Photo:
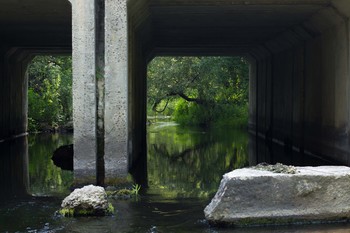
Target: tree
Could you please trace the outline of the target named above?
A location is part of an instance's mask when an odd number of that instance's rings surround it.
[[[208,125],[212,122],[216,121],[229,112],[233,112],[233,108],[242,107],[246,107],[248,102],[248,64],[243,58],[239,57],[157,57],[149,64],[148,73],[148,101],[154,111],[161,112],[167,108],[169,102],[173,101],[177,102],[175,109],[175,119],[182,123],[199,124]],[[197,120],[197,122],[192,122],[189,118]]]
[[[28,67],[28,74],[29,78],[28,85],[28,112],[29,130],[32,131],[40,130],[44,127],[54,127],[71,120],[72,116],[72,72],[71,57],[41,56],[36,56]]]

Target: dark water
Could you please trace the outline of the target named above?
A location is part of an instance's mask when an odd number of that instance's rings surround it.
[[[203,210],[217,190],[220,181],[223,174],[236,168],[252,165],[257,162],[265,161],[292,164],[321,165],[330,163],[318,159],[305,157],[278,147],[267,146],[260,142],[248,137],[246,132],[227,129],[206,130],[183,128],[167,123],[159,123],[149,127],[148,140],[148,172],[149,188],[137,199],[126,201],[111,201],[117,210],[114,216],[105,217],[71,218],[63,218],[55,214],[64,196],[70,192],[69,188],[73,178],[72,172],[64,171],[54,166],[51,160],[52,152],[61,145],[72,143],[72,135],[39,135],[20,138],[10,142],[0,143],[0,152],[1,156],[0,165],[0,232],[143,232],[147,233],[190,232],[194,233],[205,232],[209,233],[292,232],[350,232],[350,225],[344,224],[273,227],[222,229],[210,227],[204,219]]]

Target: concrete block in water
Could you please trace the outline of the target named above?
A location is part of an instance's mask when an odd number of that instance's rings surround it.
[[[350,218],[350,168],[342,166],[322,166],[320,167],[296,167],[296,174],[290,174],[277,173],[250,168],[238,169],[224,175],[218,191],[212,201],[204,210],[206,219],[213,224],[236,225],[254,225],[277,224],[287,224],[305,222],[316,222],[346,220]]]

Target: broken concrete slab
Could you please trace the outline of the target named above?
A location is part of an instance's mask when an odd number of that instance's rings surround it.
[[[296,167],[297,171],[295,174],[276,173],[269,171],[258,170],[253,168],[238,169],[224,175],[218,191],[210,204],[206,207],[204,211],[206,219],[212,224],[219,225],[259,225],[303,223],[337,221],[346,220],[350,219],[350,168],[343,166],[323,166],[319,167]]]

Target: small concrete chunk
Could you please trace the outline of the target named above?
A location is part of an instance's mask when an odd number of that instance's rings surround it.
[[[84,186],[84,187],[80,189],[76,189],[68,196],[64,199],[61,205],[62,209],[61,211],[64,216],[65,214],[73,216],[82,215],[104,215],[109,213],[110,204],[107,199],[107,195],[103,187],[93,186],[95,185]],[[62,212],[62,210],[67,210],[65,211]]]
[[[206,207],[204,211],[206,219],[212,224],[235,225],[252,225],[283,224],[320,222],[346,220],[350,219],[350,168],[342,166],[324,166],[320,167],[296,167],[297,171],[295,174],[274,173],[269,171],[264,171],[251,168],[238,169],[224,175],[218,191],[210,204]]]

